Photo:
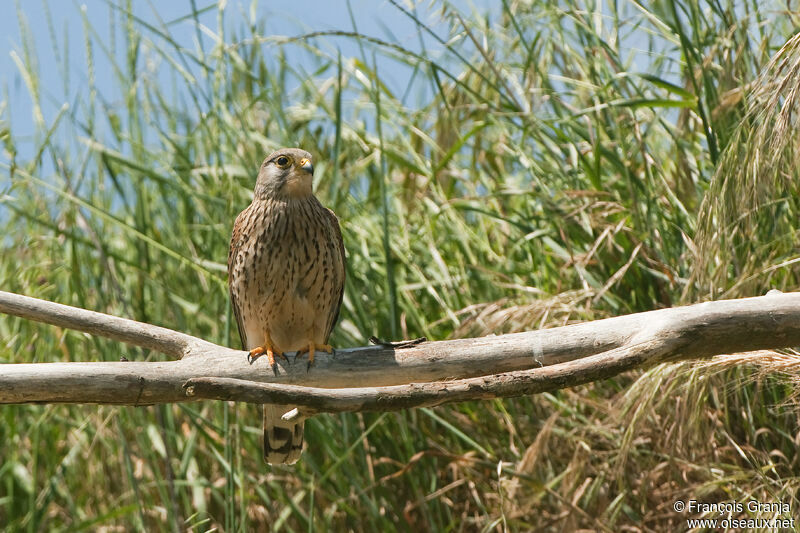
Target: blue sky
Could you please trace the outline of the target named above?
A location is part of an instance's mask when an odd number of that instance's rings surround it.
[[[1,117],[9,121],[23,159],[36,131],[35,107],[18,62],[29,64],[32,56],[37,69],[44,125],[50,124],[63,105],[74,102],[88,92],[90,71],[86,59],[86,27],[90,30],[94,74],[97,91],[106,99],[118,98],[109,54],[115,56],[119,64],[124,64],[124,44],[120,27],[124,20],[121,12],[113,7],[116,1],[86,0],[82,3],[63,0],[34,0],[24,1],[0,0],[0,90],[9,107]],[[356,29],[363,34],[399,43],[415,51],[420,51],[419,35],[413,21],[385,0],[352,0],[348,2],[320,0],[263,1],[229,0],[224,3],[224,26],[227,31],[242,29],[250,19],[265,21],[267,34],[292,36],[314,31],[338,30],[349,31]],[[195,51],[199,40],[207,51],[213,45],[213,39],[197,29],[192,18],[184,18],[192,12],[192,0],[156,1],[134,0],[133,13],[144,22],[158,28],[165,28],[184,47]],[[218,26],[218,3],[205,0],[195,0],[200,22],[216,33]],[[442,24],[428,2],[421,2],[415,8],[420,19],[435,30],[442,29]],[[331,39],[331,53],[338,46],[344,56],[358,55],[358,45],[353,39]],[[402,86],[408,73],[387,60],[382,73]],[[486,12],[492,0],[481,0],[474,2],[463,2],[463,13]],[[426,38],[424,43],[429,54],[442,48],[431,38]],[[7,160],[0,150],[0,163]],[[20,32],[20,26],[28,28],[27,32]]]
[[[125,64],[124,15],[116,5],[127,0],[14,0],[0,0],[0,131],[8,120],[21,160],[32,156],[34,136],[41,137],[65,104],[86,105],[90,71],[87,64],[86,43],[87,27],[93,55],[93,75],[100,98],[111,105],[122,105],[124,97],[116,85],[110,54],[120,66]],[[413,20],[386,0],[228,0],[224,2],[224,30],[241,32],[251,20],[264,21],[266,35],[296,36],[315,31],[353,31],[395,43],[417,52],[421,50],[420,35]],[[199,43],[207,52],[214,45],[213,38],[197,27],[190,16],[193,4],[200,13],[199,20],[212,34],[218,31],[219,3],[207,0],[132,0],[133,12],[140,20],[139,31],[156,46],[164,42],[155,33],[161,28],[185,48],[195,52]],[[643,36],[647,34],[647,23],[639,11],[624,3],[620,7],[625,27],[619,48],[632,60],[632,71],[650,71],[653,61]],[[439,2],[420,0],[411,8],[406,0],[395,0],[407,9],[413,9],[424,24],[443,37],[450,34],[438,15]],[[411,71],[386,57],[378,56],[381,78],[390,82],[390,88],[402,91]],[[36,128],[36,110],[18,63],[35,64],[42,105],[43,127]],[[456,3],[466,18],[478,14],[496,19],[503,5],[496,0],[464,0]],[[360,57],[358,41],[348,38],[326,37],[324,41],[333,57],[340,49],[343,57]],[[678,81],[680,54],[675,45],[661,40],[656,54],[669,53],[668,71],[661,73],[669,81]],[[425,34],[425,52],[435,60],[444,47]],[[304,62],[309,57],[299,44],[280,48]],[[161,68],[157,74],[168,84],[170,68]],[[608,17],[609,4],[599,3],[603,17]],[[140,58],[136,68],[144,69],[149,58]],[[0,147],[0,163],[7,163],[7,157]],[[177,95],[170,91],[164,93],[181,98],[180,88]],[[145,25],[153,26],[156,32],[146,29]]]

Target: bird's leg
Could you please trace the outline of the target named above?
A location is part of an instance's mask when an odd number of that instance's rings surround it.
[[[333,350],[332,346],[328,344],[317,344],[312,340],[308,340],[308,346],[306,349],[298,351],[295,359],[304,352],[308,352],[309,356],[309,360],[307,366],[307,371],[310,369],[314,362],[315,351],[318,350],[324,351],[330,354]],[[313,339],[313,335],[311,330],[308,335],[308,339]]]
[[[276,375],[277,373],[277,365],[275,361],[275,355],[283,358],[288,361],[288,360],[283,353],[275,344],[272,340],[268,330],[265,333],[265,341],[263,345],[250,350],[247,357],[248,362],[251,364],[262,355],[266,355],[268,359],[268,362]]]

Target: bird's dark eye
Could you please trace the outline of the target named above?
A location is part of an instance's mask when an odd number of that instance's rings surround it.
[[[290,158],[286,156],[279,156],[279,157],[275,159],[275,162],[279,167],[284,168],[288,167],[291,162]]]

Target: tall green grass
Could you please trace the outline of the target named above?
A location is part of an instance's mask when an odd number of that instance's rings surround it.
[[[542,1],[508,2],[489,17],[440,1],[442,27],[428,28],[406,4],[390,2],[393,15],[416,21],[420,37],[436,34],[441,53],[417,52],[399,40],[362,35],[350,28],[293,38],[265,34],[259,19],[233,25],[221,10],[216,29],[200,25],[199,16],[215,9],[192,4],[187,14],[204,46],[188,49],[171,34],[172,26],[135,17],[130,2],[109,3],[111,41],[105,43],[87,20],[84,26],[86,90],[53,116],[45,116],[33,41],[43,38],[21,19],[22,48],[16,55],[38,125],[33,156],[20,156],[21,139],[8,120],[8,101],[0,102],[0,135],[6,160],[0,180],[0,288],[166,326],[237,347],[227,296],[225,262],[232,219],[249,201],[258,163],[278,146],[301,146],[315,155],[317,195],[340,216],[348,255],[348,282],[334,346],[363,345],[369,336],[449,338],[534,329],[720,297],[745,296],[797,288],[797,77],[795,40],[768,64],[792,33],[796,20],[753,2],[586,3],[565,7]],[[785,501],[798,510],[795,382],[783,375],[741,366],[753,358],[712,364],[663,366],[554,394],[394,413],[321,416],[306,422],[307,451],[295,468],[270,468],[262,461],[258,407],[215,402],[141,408],[94,406],[11,406],[0,409],[0,522],[10,531],[126,529],[194,531],[477,530],[669,529],[686,527],[672,501]],[[0,363],[158,358],[162,355],[5,316],[0,319]],[[112,61],[116,93],[103,95],[96,87],[98,57]],[[763,370],[789,371],[797,365],[790,355],[765,354]],[[404,67],[411,80],[398,91],[386,77],[386,60]],[[54,52],[69,56],[55,30],[49,30]],[[330,51],[345,42],[359,45],[354,56]]]

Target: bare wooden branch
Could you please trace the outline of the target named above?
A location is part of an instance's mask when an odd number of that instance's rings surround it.
[[[664,347],[658,343],[643,343],[545,367],[466,379],[377,387],[372,386],[329,389],[314,387],[256,382],[236,379],[203,377],[188,380],[184,386],[188,396],[197,398],[239,401],[253,403],[284,403],[298,405],[303,409],[296,416],[306,417],[324,413],[401,410],[411,408],[436,406],[445,403],[520,396],[552,391],[610,377],[643,364],[663,351]]]
[[[110,315],[7,292],[0,290],[0,312],[36,321],[97,335],[140,347],[153,350],[175,357],[182,357],[193,349],[215,347],[216,345],[189,335],[165,328]]]
[[[245,352],[224,347],[171,330],[0,291],[0,311],[112,338],[183,358],[177,361],[13,364],[0,366],[0,403],[92,403],[141,405],[211,398],[259,402],[278,401],[305,406],[303,414],[349,410],[401,408],[470,399],[527,394],[571,386],[614,375],[634,367],[670,360],[697,358],[726,353],[800,346],[800,293],[776,294],[753,298],[712,302],[635,314],[545,330],[473,339],[430,342],[407,348],[370,347],[339,350],[334,358],[321,353],[309,373],[304,365],[281,362],[278,375],[273,375],[263,357],[251,366],[246,361]]]

